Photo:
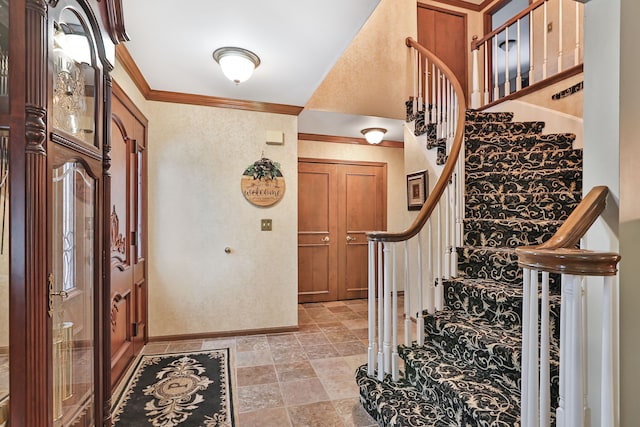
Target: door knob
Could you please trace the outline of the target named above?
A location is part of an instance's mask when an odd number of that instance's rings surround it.
[[[330,237],[329,236],[325,236],[322,240],[322,242],[326,242],[325,243],[330,241]]]
[[[347,235],[346,238],[347,242],[349,242],[356,241],[356,237],[352,237]]]

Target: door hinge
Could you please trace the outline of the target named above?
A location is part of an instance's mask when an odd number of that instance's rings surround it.
[[[137,337],[139,332],[139,329],[138,322],[134,322],[133,324],[132,322],[132,335],[133,337]]]

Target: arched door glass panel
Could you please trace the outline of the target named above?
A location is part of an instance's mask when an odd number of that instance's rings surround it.
[[[55,426],[93,426],[94,400],[94,358],[95,340],[94,333],[95,231],[96,183],[79,161],[69,161],[53,169],[53,231],[53,271],[50,277],[50,297],[52,301],[53,373],[53,414]]]

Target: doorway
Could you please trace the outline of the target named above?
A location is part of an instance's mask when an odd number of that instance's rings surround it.
[[[451,11],[418,3],[417,15],[418,19],[417,25],[418,29],[418,43],[431,51],[447,65],[458,79],[465,94],[467,93],[467,58],[470,47],[467,41],[467,33],[466,14]]]
[[[367,280],[368,246],[365,232],[370,231],[385,231],[387,224],[387,163],[369,162],[355,162],[300,158],[298,165],[298,272],[299,302],[319,302],[363,298],[367,297]]]
[[[110,239],[111,252],[110,256],[111,280],[110,298],[111,346],[111,383],[113,388],[124,374],[130,364],[140,352],[147,339],[147,321],[146,207],[147,193],[146,176],[147,120],[117,84],[114,83],[111,125],[111,206],[109,207],[111,228]]]

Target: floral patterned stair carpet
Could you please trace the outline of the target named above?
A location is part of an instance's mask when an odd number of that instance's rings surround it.
[[[484,113],[471,111],[466,114],[465,212],[463,246],[458,248],[458,273],[456,278],[444,282],[445,310],[425,317],[425,346],[399,347],[399,353],[406,367],[401,379],[395,383],[388,377],[381,381],[367,376],[366,364],[355,371],[362,405],[381,426],[490,426],[511,427],[520,425],[520,398],[522,271],[517,267],[516,247],[539,244],[550,238],[579,202],[582,188],[582,151],[572,149],[574,134],[542,134],[543,122],[514,122],[512,113]],[[557,400],[559,315],[558,277],[552,277],[551,317],[552,345],[551,357],[552,407]],[[413,117],[423,133],[427,133],[428,147],[441,148],[426,125],[420,123],[420,117]]]

